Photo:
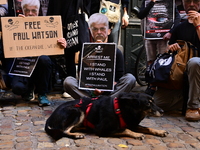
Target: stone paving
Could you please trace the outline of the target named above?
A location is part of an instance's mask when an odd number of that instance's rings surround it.
[[[139,150],[196,150],[200,149],[200,122],[190,122],[186,121],[179,111],[173,112],[165,113],[163,117],[148,117],[144,119],[141,123],[142,125],[158,129],[163,129],[168,131],[169,135],[166,137],[160,137],[149,135],[145,135],[145,140],[138,140],[127,137],[116,138],[112,137],[108,137],[104,138],[96,136],[92,134],[86,134],[85,139],[81,139],[75,140],[67,138],[63,138],[55,142],[45,133],[44,129],[44,125],[46,120],[51,114],[56,107],[61,104],[72,99],[65,99],[61,97],[61,94],[52,94],[47,96],[52,100],[53,104],[52,106],[43,107],[39,107],[37,101],[29,102],[22,101],[20,97],[14,96],[8,92],[6,93],[0,93],[0,138],[0,149],[5,150],[73,150]],[[3,98],[7,97],[7,99]]]

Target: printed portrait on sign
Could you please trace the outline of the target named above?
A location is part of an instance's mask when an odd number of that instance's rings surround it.
[[[145,38],[148,39],[152,39],[150,38],[157,39],[162,39],[162,38],[171,28],[173,24],[174,18],[174,0],[157,0],[154,5],[152,9],[151,9],[149,14],[148,15],[145,20],[145,27],[144,25],[145,31]],[[146,0],[145,3],[146,7],[150,1],[151,0]]]

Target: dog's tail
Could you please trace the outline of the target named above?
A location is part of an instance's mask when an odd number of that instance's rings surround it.
[[[45,129],[46,133],[50,136],[56,141],[60,139],[65,136],[67,136],[63,133],[64,132],[59,129],[53,129],[49,126],[48,121],[45,125]]]

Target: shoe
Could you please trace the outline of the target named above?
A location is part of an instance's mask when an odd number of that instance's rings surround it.
[[[196,109],[188,109],[186,112],[185,119],[189,121],[196,121],[200,120],[200,108]]]
[[[22,98],[26,101],[32,101],[36,98],[35,97],[33,89],[31,92],[28,92],[22,95]]]
[[[145,91],[144,92],[149,95],[152,96],[153,96],[156,91],[156,86],[155,86],[148,84],[148,85]]]
[[[50,106],[51,104],[51,103],[48,99],[46,95],[46,94],[42,95],[38,95],[39,106]]]
[[[70,96],[67,92],[64,92],[63,95],[64,98],[71,98],[71,94]]]

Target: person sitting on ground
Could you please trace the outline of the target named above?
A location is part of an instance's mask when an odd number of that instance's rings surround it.
[[[51,103],[48,99],[46,93],[47,95],[50,86],[49,85],[51,77],[52,71],[52,63],[51,59],[47,56],[45,55],[41,55],[43,56],[39,56],[38,61],[34,70],[31,76],[32,77],[12,76],[11,86],[12,90],[13,93],[17,95],[21,95],[24,100],[29,101],[34,100],[35,98],[34,92],[38,92],[38,96],[39,106],[44,106],[51,105]],[[39,12],[40,5],[40,1],[38,0],[22,0],[21,5],[23,11],[23,15],[21,14],[18,16],[25,17],[34,16],[38,16]],[[9,68],[11,67],[13,60],[14,59],[5,59],[5,63],[7,72],[9,72]],[[61,38],[56,42],[64,48],[66,47],[66,40],[63,38]],[[9,3],[8,3],[8,5],[14,5]],[[14,2],[12,1],[7,1],[10,2]]]
[[[82,90],[78,88],[78,83],[77,79],[71,76],[67,77],[64,81],[63,86],[64,84],[64,90],[68,92],[74,99],[78,99],[82,97],[91,97],[95,95],[96,96],[104,94],[108,95],[112,97],[116,97],[122,92],[131,92],[133,88],[135,85],[136,81],[135,77],[131,74],[128,73],[124,75],[124,61],[123,56],[120,50],[118,49],[117,48],[116,56],[116,60],[115,79],[115,87],[114,91],[110,92],[111,93],[101,91],[97,89],[92,92],[86,90]],[[109,36],[110,32],[108,19],[104,14],[96,13],[92,15],[91,15],[88,22],[89,28],[94,42],[98,43],[107,43],[108,39],[108,34]]]
[[[171,28],[162,38],[163,39],[155,39],[155,37],[151,39],[145,39],[144,42],[146,51],[147,59],[147,65],[149,65],[153,63],[156,58],[157,54],[162,53],[160,54],[165,53],[167,46],[168,40],[170,39],[173,29],[179,24],[181,19],[178,11],[176,7],[175,6],[174,13],[175,18],[173,24]],[[148,16],[148,15],[155,11],[156,8],[153,7],[156,5],[157,0],[150,0],[147,5],[146,3],[148,2],[145,0],[143,0],[141,5],[140,10],[137,15],[138,19],[142,19],[142,23],[141,28],[144,35],[145,35],[144,30],[143,32],[144,26],[144,19],[145,19],[150,16]],[[156,90],[156,86],[153,85],[149,83],[145,92],[146,93],[152,96],[153,96]],[[161,23],[160,22],[159,26],[162,26],[167,23],[165,22]],[[164,10],[160,9],[160,13]],[[149,26],[151,25],[152,27],[152,24],[149,24]]]
[[[200,0],[182,0],[184,8],[187,14],[188,18],[188,19],[183,22],[176,27],[172,33],[172,35],[170,39],[168,49],[172,51],[176,51],[180,49],[180,47],[177,42],[177,40],[182,40],[187,41],[191,43],[198,48],[198,54],[200,57],[200,12]],[[200,120],[200,83],[200,58],[198,57],[194,57],[190,59],[189,60],[186,68],[188,77],[189,85],[189,99],[188,99],[186,115],[185,116],[186,120],[192,121],[196,121]],[[182,91],[174,90],[169,90],[161,88],[158,88],[158,90],[155,94],[154,96],[156,104],[165,110],[178,109],[182,105],[180,105],[183,101],[183,95]]]

